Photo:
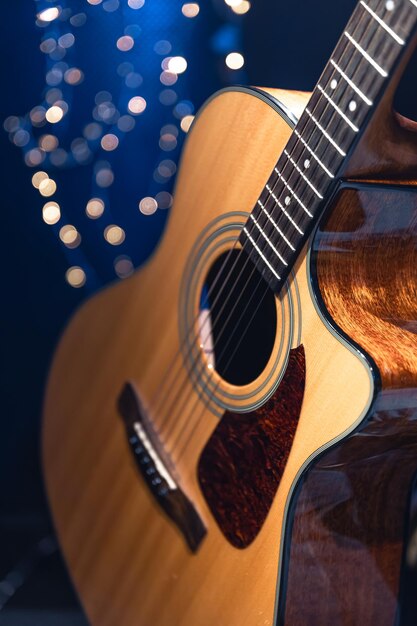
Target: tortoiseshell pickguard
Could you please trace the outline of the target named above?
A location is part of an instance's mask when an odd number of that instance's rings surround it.
[[[221,530],[230,543],[237,548],[246,548],[257,536],[268,514],[281,479],[291,448],[300,415],[305,386],[306,369],[304,347],[300,346],[290,351],[288,365],[282,381],[273,396],[258,410],[242,414],[226,412],[210,438],[201,455],[198,466],[198,477],[203,494]]]

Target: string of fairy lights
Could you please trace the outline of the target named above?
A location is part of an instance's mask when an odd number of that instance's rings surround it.
[[[204,19],[204,12],[197,2],[142,0],[35,0],[35,24],[40,32],[39,49],[45,60],[45,88],[39,101],[25,115],[10,115],[3,124],[11,142],[21,149],[26,166],[32,170],[31,181],[40,196],[40,216],[59,239],[69,262],[64,278],[71,287],[94,289],[102,283],[97,274],[97,258],[83,246],[84,233],[90,228],[84,220],[94,223],[101,234],[101,245],[112,251],[114,274],[123,279],[132,273],[135,265],[126,242],[129,219],[122,225],[119,220],[118,203],[114,201],[117,178],[123,178],[123,144],[129,143],[128,135],[134,135],[138,151],[151,139],[157,146],[156,157],[149,156],[150,180],[146,189],[135,188],[136,201],[129,204],[127,210],[147,218],[172,206],[172,187],[182,142],[194,119],[195,109],[190,97],[189,62],[184,53],[200,20]],[[96,91],[93,96],[84,88],[92,73],[77,50],[80,41],[87,42],[93,36],[99,39],[104,58],[113,62],[115,78],[110,87]],[[215,41],[215,54],[221,57],[224,70],[218,82],[238,82],[244,63],[244,57],[235,42],[221,32]],[[76,170],[80,172],[88,171],[91,181],[88,197],[76,200],[82,207],[68,207],[69,186],[67,173]],[[218,0],[211,9],[220,12],[225,25],[250,11],[250,0]],[[156,13],[162,21],[153,41],[151,33],[145,36],[144,29],[156,30],[152,20]],[[108,19],[104,37],[100,29],[103,20]],[[88,28],[95,28],[95,35],[88,34]],[[186,22],[194,25],[186,29]]]

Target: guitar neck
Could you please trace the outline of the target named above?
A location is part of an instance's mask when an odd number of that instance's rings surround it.
[[[417,0],[360,0],[317,84],[308,103],[240,235],[240,242],[274,292],[279,293],[309,235],[322,214],[325,204],[348,156],[367,125],[376,105],[388,86],[396,66],[412,41],[417,21]]]

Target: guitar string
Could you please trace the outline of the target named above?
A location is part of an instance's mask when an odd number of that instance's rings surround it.
[[[191,333],[189,333],[188,337],[186,336],[182,343],[177,353],[175,358],[181,356],[182,351],[181,349],[189,337]],[[299,147],[303,147],[301,143],[298,139],[293,146],[291,154]],[[173,370],[171,366],[170,371],[170,375],[166,376],[164,380],[164,385],[167,385],[169,378],[171,381]],[[240,258],[236,258],[234,264],[229,272],[228,277],[232,274]],[[158,414],[159,405],[155,405],[154,401],[151,401],[152,410]],[[210,305],[213,309],[222,292],[222,289],[217,295],[215,301]],[[216,284],[218,280],[224,265],[228,262],[228,257],[225,261],[216,278]],[[208,321],[206,316],[204,324],[200,329],[200,334],[203,334],[203,331]],[[186,360],[194,347],[192,344],[187,354],[182,357]],[[194,327],[199,317],[199,313],[198,312],[192,323]],[[162,419],[162,423],[158,425],[159,431],[163,427],[166,420]],[[159,393],[159,398],[164,397],[161,388],[157,390]],[[285,167],[290,167],[291,172],[290,162],[286,161]],[[232,250],[236,250],[236,241]],[[269,193],[268,201],[273,196]],[[224,288],[227,283],[227,278],[223,285]],[[259,233],[258,240],[263,236]],[[243,272],[246,267],[246,263],[242,269]],[[315,129],[312,128],[311,134],[313,134]],[[216,286],[213,283],[211,290]],[[315,107],[320,103],[317,101]],[[309,122],[306,119],[305,125]],[[272,192],[275,191],[275,184]],[[183,373],[187,376],[187,372]],[[169,412],[167,412],[167,416],[169,416]],[[210,298],[208,294],[207,299]],[[222,315],[220,311],[219,316]],[[214,324],[212,329],[214,331]],[[215,324],[217,320],[213,323]],[[154,396],[155,399],[156,394]]]
[[[268,284],[263,281],[259,281],[256,286],[252,291],[249,299],[246,303],[244,309],[241,313],[235,328],[237,329],[244,318],[255,295],[260,287],[264,285],[264,290],[256,306],[251,315],[244,331],[239,335],[231,353],[224,367],[225,372],[230,365],[245,336],[247,331],[256,315],[265,297],[269,290]],[[210,409],[210,396],[206,389],[203,388],[200,394],[203,405],[202,410],[192,425],[190,434],[184,441],[177,455],[176,461],[180,460],[183,450],[184,452],[194,431],[198,426],[204,414],[206,408]],[[182,426],[177,433],[170,446],[169,454],[171,454],[179,444],[187,426],[191,423],[188,420],[183,422]],[[228,339],[227,344],[223,347],[221,356],[219,356],[218,363],[222,360],[223,356],[227,356],[227,348],[235,331],[232,334]],[[221,381],[221,376],[217,374],[218,378],[211,395],[215,394]],[[191,407],[190,415],[199,402],[198,401]],[[189,400],[192,394],[189,394]]]
[[[182,349],[187,341],[187,337],[185,336],[180,343],[179,347],[167,366],[162,386],[156,389],[149,402],[149,406],[152,412],[158,412],[159,408],[155,401],[164,395],[160,393],[176,373],[173,367],[178,359],[183,353]],[[238,239],[236,239],[233,245],[229,250],[219,270],[205,298],[208,300],[211,294],[214,290],[234,251],[237,249]],[[220,297],[223,290],[228,280],[233,272],[238,261],[237,258],[229,270],[217,298]],[[198,321],[200,313],[198,313],[192,321],[193,327]],[[159,434],[159,425],[155,425],[157,434]]]
[[[190,412],[190,415],[200,399],[202,399],[204,405],[198,418],[195,420],[188,437],[184,441],[182,446],[179,452],[176,456],[176,462],[178,462],[182,456],[190,441],[204,414],[205,408],[207,405],[207,393],[203,393],[207,390],[202,390],[197,396],[195,403]],[[241,335],[238,342],[229,358],[225,368],[226,372],[240,344],[260,305],[259,303],[252,315],[247,327]],[[189,419],[183,421],[183,426],[175,438],[174,443],[171,448],[170,455],[174,451],[184,433],[185,428],[189,425]],[[221,377],[218,375],[218,381],[212,393],[213,397],[221,381]],[[247,307],[245,309],[238,321],[235,328],[238,328],[241,320]],[[347,43],[341,53],[339,60],[341,59],[347,48]],[[268,285],[260,301],[262,302],[269,288]],[[328,79],[327,84],[333,79],[334,74],[333,71]],[[360,67],[360,62],[355,69],[355,71],[352,75],[352,78],[355,73]],[[350,61],[355,57],[353,50],[350,56]],[[263,281],[260,281],[254,291],[256,291]],[[225,353],[226,345],[221,352]],[[347,87],[345,87],[344,94],[347,92]],[[328,107],[327,102],[323,111]],[[371,22],[365,30],[366,33]],[[222,354],[219,358],[219,363],[222,356]],[[337,123],[340,125],[341,121]]]
[[[216,317],[212,322],[211,332],[213,333],[215,329],[223,311],[239,283],[238,284],[239,279],[246,269],[247,265],[252,261],[249,256],[245,254],[245,261],[243,266],[240,271],[236,281],[233,285]],[[191,343],[187,352],[183,357],[185,361],[195,349],[195,346],[190,331],[185,339],[184,343],[189,339]],[[167,424],[168,418],[172,416],[172,410],[167,410],[164,417],[159,422],[158,427],[160,433],[166,424]],[[182,390],[178,385],[176,393],[171,402],[170,408],[174,407]],[[200,336],[204,334],[203,331],[211,320],[209,320],[209,316],[206,316],[203,325],[199,330]],[[252,265],[252,270],[248,279],[248,283],[243,288],[244,291],[251,279],[254,273],[257,271],[256,266]],[[239,254],[233,265],[232,270],[235,268],[241,256],[243,249],[239,249]],[[221,291],[220,290],[210,308],[214,308],[221,295]],[[226,321],[216,341],[218,341],[227,326],[227,322]],[[185,368],[182,372],[186,380],[188,380],[189,373]],[[240,298],[235,302],[232,312],[232,314],[240,300]],[[194,320],[194,325],[199,318],[199,314],[198,312]],[[291,172],[290,161],[286,161],[285,167],[290,167]],[[175,426],[175,421],[170,419],[171,427]],[[227,280],[222,284],[222,290],[227,285]],[[169,431],[164,432],[164,437],[169,437]],[[233,248],[236,250],[237,239]],[[262,236],[260,233],[258,239]],[[202,367],[206,367],[204,363]],[[295,144],[294,149],[297,148]],[[187,398],[183,400],[186,402]],[[241,292],[240,297],[242,296]]]
[[[293,152],[298,148],[296,147],[301,147],[300,144],[302,142],[295,142],[295,143],[292,150]],[[341,60],[346,49],[347,45],[345,45],[344,49],[341,50],[339,61]],[[341,100],[345,94],[347,92],[348,88],[346,85],[345,87]],[[334,74],[334,72],[333,72],[327,82],[331,81]],[[222,334],[222,333],[227,325],[227,320],[220,334]],[[321,99],[319,98],[317,101],[316,105],[317,107],[320,103]],[[355,30],[360,24],[360,19],[357,25],[356,24]],[[274,188],[275,188],[277,184],[280,181],[276,181]],[[353,52],[352,50],[351,59],[353,56]],[[313,134],[314,130],[313,128],[311,135]],[[306,126],[308,122],[306,121],[305,127]],[[320,142],[319,141],[317,145],[318,147]],[[230,314],[229,313],[229,317],[228,320],[230,318]],[[229,337],[229,341],[228,344],[230,342],[230,338]],[[251,277],[253,273],[252,271],[251,275]],[[217,340],[221,337],[219,336]],[[325,71],[327,67],[328,66],[326,66]],[[218,274],[217,279],[219,276]],[[220,317],[220,313],[219,316],[217,317]],[[340,120],[339,123],[340,125]],[[219,274],[221,273],[220,271]]]
[[[204,405],[197,419],[192,426],[191,430],[188,435],[184,440],[176,455],[175,463],[178,463],[182,457],[184,453],[191,441],[198,427],[201,422],[206,408],[209,409],[208,400],[202,394],[203,403]],[[262,304],[269,289],[268,284],[266,287],[259,301],[248,322],[248,327],[250,326],[259,309]],[[225,366],[225,372],[227,370],[241,344],[245,334],[244,332],[239,338],[237,343],[232,352]],[[180,441],[184,431],[182,430],[175,440],[170,453],[171,454]],[[219,380],[212,394],[214,394],[217,390],[220,381]],[[262,283],[258,283],[259,286]]]
[[[217,338],[217,342],[222,334],[227,326],[229,320],[236,307],[236,302],[229,315],[218,337]],[[222,351],[222,352],[218,358],[218,363],[220,363],[224,353],[228,346],[231,340],[234,333],[232,333]],[[347,47],[346,43],[343,48],[339,52],[338,61],[340,61],[345,53]],[[247,309],[248,304],[244,310],[239,319],[236,325],[235,330],[239,327],[240,322],[244,315]],[[330,82],[334,76],[334,72],[331,72],[330,76],[327,80]],[[189,398],[185,398],[181,406],[181,409],[187,402]],[[176,424],[176,420],[171,418],[170,422],[175,426]],[[206,365],[207,364],[203,363],[203,367],[201,371],[202,373],[206,369]],[[207,388],[208,383],[212,381],[213,375],[208,379],[210,380],[205,384]],[[293,150],[301,143],[299,142],[295,142]],[[315,133],[314,129],[312,129],[310,134],[310,138]],[[315,106],[317,106],[321,101],[320,97],[319,97]],[[249,281],[252,276],[254,272],[255,268],[254,267],[250,275]],[[243,294],[247,285],[242,289],[241,295]],[[178,411],[178,406],[176,406],[177,411],[181,415],[181,410]],[[180,434],[176,436],[175,442],[179,438]],[[261,279],[258,285],[263,283],[264,281]],[[168,415],[172,416],[172,412],[168,411]],[[347,87],[345,87],[343,94],[347,91]],[[164,433],[164,436],[167,437],[169,433]],[[189,395],[191,396],[193,390],[192,388]],[[275,184],[273,189],[275,189],[276,185],[278,182],[278,180]],[[329,105],[325,102],[325,108]],[[220,313],[216,319],[216,321],[220,317]],[[350,56],[353,57],[353,50]],[[290,162],[286,161],[286,166]],[[205,390],[203,387],[203,397]],[[257,290],[258,286],[254,290],[255,291]],[[175,445],[171,448],[174,449]],[[246,268],[246,262],[244,266]],[[237,349],[235,347],[235,352]],[[176,395],[178,396],[178,391]],[[328,67],[326,66],[325,70]],[[175,404],[175,400],[174,402],[173,404]],[[198,379],[198,374],[197,377]]]
[[[346,43],[343,49],[339,52],[340,56],[338,60],[340,61],[342,59],[343,55],[344,54],[347,47]],[[167,411],[166,414],[165,418],[169,417],[167,416],[172,416],[172,411]],[[300,142],[295,142],[293,149],[294,150],[299,146]],[[315,106],[319,105],[321,101],[319,97]],[[330,78],[328,79],[329,81],[333,78],[334,72],[332,72]],[[176,396],[181,392],[181,388],[179,388],[177,392]],[[355,28],[355,31],[358,26],[359,26],[360,22],[359,21]],[[311,135],[314,133],[315,129],[312,129]],[[277,180],[275,185],[274,186],[274,190],[278,182]],[[175,420],[172,420],[172,422],[175,426]],[[287,160],[285,167],[289,164]],[[352,51],[351,58],[353,55],[354,51]],[[348,90],[346,86],[344,91]],[[253,272],[252,272],[250,277],[250,279],[253,274]],[[205,367],[205,362],[203,365],[204,369]],[[225,325],[226,327],[227,325],[227,321]],[[245,266],[246,268],[246,262],[245,264],[244,268]],[[220,315],[220,313],[218,317],[219,319]],[[166,437],[166,433],[164,433],[165,435]],[[175,401],[175,397],[174,402],[175,404]],[[217,321],[217,320],[218,319],[214,320]]]
[[[184,442],[182,447],[177,455],[176,462],[178,462],[182,456],[190,441],[197,427],[200,422],[202,417],[204,414],[204,406],[201,411],[198,422],[194,422],[194,423],[188,437]],[[226,366],[226,371],[230,363],[233,358],[238,346],[237,346],[230,357]],[[242,337],[239,338],[239,344],[241,343]],[[218,383],[220,385],[220,379]]]
[[[221,270],[219,270],[219,272],[211,288],[214,288],[214,286],[220,276],[221,272]],[[234,263],[232,268],[229,273],[229,276],[233,271],[234,267],[235,267],[238,260],[239,259],[235,259],[236,262]],[[294,152],[298,146],[299,148],[299,142],[296,142],[293,147]],[[228,252],[232,252],[236,247],[236,243],[238,243],[238,239],[235,243],[235,244],[231,250]],[[177,352],[176,356],[180,356],[181,352],[181,345],[180,348]],[[197,314],[194,323],[198,320],[199,314]],[[224,265],[226,265],[228,259],[226,258],[224,262]],[[345,85],[345,89],[344,92],[348,91],[347,90],[347,85]],[[265,202],[269,201],[271,194],[270,195]],[[177,359],[174,355],[173,363]],[[170,368],[169,368],[171,374],[174,370]],[[307,125],[308,121],[309,120],[307,120],[304,126],[304,127]],[[208,322],[207,317],[209,316],[206,316],[205,322]],[[317,144],[317,148],[319,146],[320,142],[320,140]],[[224,285],[227,284],[227,278],[224,283]],[[164,397],[163,394],[160,394],[159,397]],[[370,25],[372,22],[372,20],[369,20]],[[184,340],[184,344],[187,338],[187,336]],[[168,379],[167,378],[166,376],[164,382]],[[378,32],[376,28],[375,33]],[[202,326],[201,331],[204,330]],[[267,224],[268,227],[271,224]],[[156,391],[161,391],[161,389],[160,389]],[[206,296],[207,298],[210,296]],[[192,350],[193,346],[191,346]],[[316,103],[319,104],[319,102]],[[219,293],[218,296],[220,295]]]

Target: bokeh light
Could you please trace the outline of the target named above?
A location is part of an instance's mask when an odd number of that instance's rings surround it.
[[[106,151],[111,151],[115,150],[118,146],[119,144],[119,140],[117,136],[111,133],[104,135],[101,140],[101,147]]]
[[[241,1],[231,4],[230,7],[234,13],[239,14],[237,15],[242,15],[246,13],[250,10],[251,6],[249,0],[241,0]]]
[[[64,113],[64,111],[58,106],[54,105],[47,110],[45,114],[45,117],[47,121],[53,124],[60,122],[63,117]]]
[[[104,202],[99,198],[93,198],[86,204],[86,213],[88,217],[92,219],[96,219],[100,217],[103,213],[105,208]]]
[[[183,117],[180,124],[182,130],[187,133],[189,130],[194,119],[194,116],[192,115],[187,115]]]
[[[45,223],[49,225],[54,225],[60,220],[61,216],[60,206],[55,202],[50,201],[46,203],[43,207],[42,212],[42,216]]]
[[[114,268],[116,273],[118,277],[123,279],[128,277],[132,275],[134,271],[134,267],[132,261],[130,257],[126,255],[119,255],[114,261]]]
[[[226,57],[225,62],[227,66],[228,67],[233,70],[237,70],[243,67],[244,63],[244,58],[242,54],[237,52],[230,52]]]
[[[51,22],[57,18],[59,16],[60,12],[60,8],[58,7],[53,7],[46,9],[38,13],[38,19],[42,21],[43,22]]]
[[[44,65],[44,87],[29,111],[8,116],[2,123],[12,145],[20,148],[26,166],[32,169],[31,178],[39,204],[40,222],[53,226],[51,236],[60,236],[61,248],[74,272],[65,278],[70,286],[84,284],[88,275],[88,290],[98,288],[100,280],[110,280],[109,269],[122,279],[149,253],[173,201],[172,192],[182,143],[193,122],[195,113],[209,93],[216,90],[221,84],[205,84],[204,91],[195,79],[210,67],[216,67],[220,80],[227,84],[234,80],[233,70],[243,68],[244,61],[239,49],[236,23],[250,8],[249,0],[226,0],[222,3],[181,2],[133,0],[80,0],[79,6],[64,0],[36,0],[33,16],[40,36],[37,46]],[[218,47],[222,24],[213,38],[208,40],[206,18],[215,13],[232,34]],[[142,234],[143,216],[153,216],[150,242]],[[123,244],[123,254],[114,259],[110,247]],[[197,50],[203,33],[206,58],[198,57]],[[93,45],[100,31],[108,35],[98,46]]]
[[[59,236],[64,245],[70,248],[75,248],[79,246],[81,242],[81,236],[77,230],[74,226],[69,224],[69,225],[62,226],[59,232]]]
[[[84,271],[81,267],[77,266],[71,266],[67,271],[65,277],[67,281],[71,286],[75,288],[79,288],[83,286],[86,282],[86,275]]]
[[[134,115],[138,115],[142,113],[146,108],[147,104],[145,99],[143,97],[139,96],[135,96],[129,100],[128,106],[128,110]]]
[[[57,187],[56,182],[52,179],[48,178],[44,178],[44,179],[40,181],[38,188],[39,191],[41,195],[45,197],[49,197],[53,195],[56,191]]]
[[[184,3],[182,7],[182,12],[184,16],[189,18],[193,18],[197,16],[200,10],[199,4],[195,3]]]
[[[187,67],[187,62],[185,58],[180,56],[174,56],[176,57],[171,57],[168,61],[166,69],[170,72],[174,73],[175,74],[180,74],[186,71]]]
[[[105,228],[104,233],[104,237],[106,241],[110,244],[115,246],[122,244],[125,239],[125,234],[124,230],[120,227],[116,225],[110,225]]]
[[[32,185],[37,189],[39,189],[39,187],[42,181],[49,179],[49,177],[47,173],[43,171],[39,171],[32,175]]]
[[[128,6],[133,9],[139,9],[143,7],[145,3],[145,0],[128,0]]]
[[[151,215],[157,211],[158,205],[157,201],[152,197],[144,197],[139,203],[139,209],[142,214],[147,215]]]
[[[133,48],[134,44],[134,39],[130,36],[126,35],[121,37],[117,40],[117,48],[121,51],[125,52],[130,50]]]

